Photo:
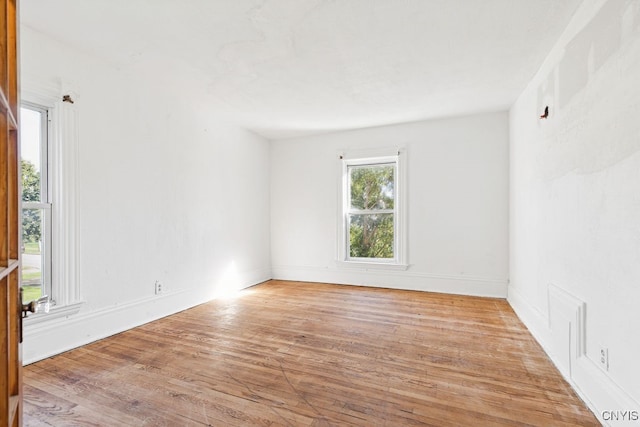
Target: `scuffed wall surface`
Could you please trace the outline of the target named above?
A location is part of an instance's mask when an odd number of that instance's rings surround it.
[[[609,349],[610,366],[607,377],[636,401],[640,401],[640,370],[638,366],[640,315],[637,305],[640,297],[640,126],[640,1],[611,0],[607,1],[585,1],[537,75],[512,108],[510,114],[511,149],[510,234],[511,260],[510,300],[526,301],[529,311],[539,317],[541,329],[548,316],[548,288],[552,283],[586,303],[587,357],[598,365],[600,345]],[[547,120],[538,118],[547,104],[551,110]]]

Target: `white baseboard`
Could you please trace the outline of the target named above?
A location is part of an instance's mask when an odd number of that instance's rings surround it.
[[[545,349],[551,348],[552,339],[547,317],[527,303],[526,299],[512,286],[510,286],[508,292],[507,300],[517,315],[541,346]]]
[[[273,267],[273,279],[285,280],[330,283],[390,288],[395,289],[414,290],[486,297],[506,298],[508,281],[502,278],[491,278],[457,275],[442,275],[408,271],[387,270],[360,268],[341,268],[337,267],[327,268],[304,266],[279,265]]]
[[[191,290],[180,290],[136,300],[88,312],[81,311],[71,315],[31,324],[26,324],[24,328],[23,353],[23,364],[29,364],[93,342],[204,303],[212,299],[210,293]],[[239,289],[243,289],[270,279],[270,271],[263,270],[250,272],[242,272]]]
[[[107,337],[194,306],[203,302],[193,298],[188,291],[181,291],[142,299],[85,313],[81,312],[66,317],[42,321],[36,324],[25,325],[23,345],[23,363],[26,365]]]
[[[578,359],[574,365],[571,385],[580,390],[580,394],[603,425],[614,427],[621,426],[640,426],[640,404],[619,387],[604,371],[597,366],[596,362],[585,356]],[[629,415],[624,414],[635,410],[635,420],[630,420]]]
[[[602,424],[606,426],[623,426],[640,425],[640,420],[629,420],[629,411],[636,411],[635,414],[640,413],[640,404],[622,389],[583,352],[577,352],[572,356],[570,372],[563,368],[562,357],[557,356],[561,350],[553,347],[554,341],[547,317],[534,309],[514,287],[509,287],[507,300],[518,316],[539,343],[563,376]]]

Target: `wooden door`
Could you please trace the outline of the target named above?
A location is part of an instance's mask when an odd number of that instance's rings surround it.
[[[20,268],[19,182],[18,123],[18,109],[19,105],[17,61],[17,0],[0,0],[0,97],[0,340],[1,344],[0,357],[0,426],[22,426],[21,339],[21,311],[19,274]]]

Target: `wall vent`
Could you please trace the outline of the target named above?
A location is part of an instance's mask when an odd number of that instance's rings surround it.
[[[550,284],[548,293],[549,297],[549,326],[552,333],[553,356],[561,372],[568,378],[572,378],[572,369],[575,365],[576,360],[586,354],[586,319],[585,315],[586,307],[585,303],[581,300],[555,285]]]

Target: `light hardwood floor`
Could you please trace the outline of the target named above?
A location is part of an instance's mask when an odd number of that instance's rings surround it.
[[[601,425],[564,380],[504,300],[371,288],[295,282],[271,281],[244,291],[237,299],[211,302],[25,367],[24,372],[25,424],[63,426],[246,426],[255,425],[468,426],[514,425],[555,426],[586,426]]]

